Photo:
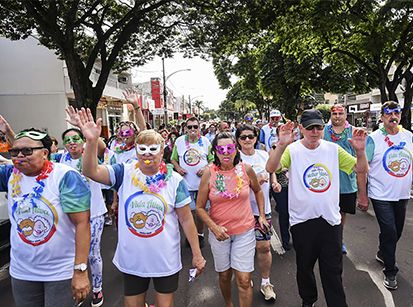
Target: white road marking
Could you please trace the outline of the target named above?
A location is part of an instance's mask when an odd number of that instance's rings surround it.
[[[385,288],[383,284],[383,277],[384,277],[383,273],[379,270],[379,271],[375,270],[371,270],[368,266],[360,264],[357,264],[355,260],[351,255],[351,253],[348,253],[347,256],[354,265],[357,270],[367,272],[374,283],[382,294],[384,299],[385,307],[395,307],[395,303],[393,299],[393,297],[390,291]]]

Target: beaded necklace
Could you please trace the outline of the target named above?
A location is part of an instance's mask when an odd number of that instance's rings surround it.
[[[187,151],[190,149],[190,146],[188,134],[186,134],[185,137],[185,144]],[[200,135],[198,135],[198,140],[197,142],[200,147],[203,147],[203,144],[202,139]]]
[[[163,188],[167,186],[167,181],[171,178],[173,166],[169,164],[167,165],[162,161],[159,169],[159,173],[153,176],[147,176],[143,174],[139,167],[138,161],[135,165],[132,176],[132,183],[146,193],[151,193],[155,194],[159,192]]]
[[[236,183],[237,181],[236,187],[235,187],[233,192],[231,192],[227,191],[225,182],[223,174],[219,173],[219,167],[215,165],[213,167],[216,174],[215,186],[221,197],[229,199],[238,198],[242,188],[243,184],[243,173],[241,164],[237,164],[235,168],[236,178]]]
[[[33,186],[33,191],[22,196],[22,201],[26,199],[26,198],[30,198],[30,202],[34,208],[36,205],[33,199],[40,199],[44,190],[45,185],[44,180],[48,178],[53,169],[53,163],[47,160],[44,164],[40,174],[36,178],[36,185]],[[12,196],[13,198],[21,196],[21,189],[20,182],[22,178],[21,172],[14,167],[13,170],[12,177],[10,182],[12,187]]]
[[[335,133],[333,129],[333,125],[328,125],[328,131],[330,134],[332,141],[336,142],[342,139],[342,137],[346,136],[347,138],[347,131],[349,127],[350,129],[350,124],[346,120],[344,130],[340,133]]]

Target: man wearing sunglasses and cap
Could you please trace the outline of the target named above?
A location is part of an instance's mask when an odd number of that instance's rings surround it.
[[[413,135],[410,131],[406,130],[399,125],[401,117],[401,108],[399,104],[393,101],[388,101],[381,106],[381,119],[383,123],[382,127],[370,134],[367,144],[366,151],[370,166],[368,174],[368,196],[372,202],[374,211],[380,228],[378,253],[376,255],[376,260],[384,266],[383,272],[384,276],[383,285],[390,290],[397,290],[398,284],[396,277],[398,270],[395,257],[397,243],[402,234],[406,213],[406,207],[409,199],[412,182],[412,154],[413,148],[412,139]]]
[[[294,124],[290,121],[280,127],[278,143],[275,149],[270,151],[270,156],[266,167],[268,172],[278,172],[285,168],[289,170],[289,178],[288,203],[293,244],[296,252],[297,274],[298,287],[303,307],[313,306],[317,299],[317,288],[313,268],[318,259],[321,278],[327,306],[332,307],[342,307],[347,306],[345,295],[342,283],[342,235],[341,218],[339,204],[339,170],[343,170],[348,174],[354,170],[361,173],[367,172],[368,166],[365,151],[366,133],[360,129],[353,129],[353,136],[350,141],[356,153],[356,159],[336,144],[322,140],[324,124],[321,113],[317,110],[305,110],[302,115],[299,127],[303,136],[301,140],[294,142]]]
[[[187,133],[176,139],[171,156],[171,161],[176,171],[183,176],[189,190],[191,198],[190,208],[194,216],[198,232],[199,241],[201,248],[204,246],[204,223],[195,215],[196,206],[195,206],[200,182],[205,168],[214,158],[211,152],[211,143],[205,136],[201,136],[199,122],[196,117],[190,117],[186,123]]]
[[[86,182],[77,171],[63,164],[50,162],[48,158],[52,142],[47,133],[31,128],[22,131],[15,136],[12,147],[9,151],[13,165],[0,166],[0,191],[8,191],[8,208],[11,225],[10,238],[11,246],[10,259],[10,272],[13,295],[16,306],[60,306],[70,307],[82,301],[88,296],[90,289],[87,267],[90,238],[89,213],[90,201],[90,191]]]
[[[282,116],[280,111],[275,109],[270,112],[270,122],[262,127],[260,133],[259,138],[259,142],[266,146],[265,147],[265,148],[268,153],[270,151],[272,146],[278,141],[276,130],[278,126]]]

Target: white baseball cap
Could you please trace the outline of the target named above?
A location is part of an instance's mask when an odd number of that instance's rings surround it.
[[[281,112],[279,110],[275,109],[276,110],[272,110],[270,113],[270,117],[281,117]]]

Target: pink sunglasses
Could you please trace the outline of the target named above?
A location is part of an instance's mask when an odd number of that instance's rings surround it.
[[[235,152],[236,150],[236,144],[232,143],[233,144],[228,144],[224,146],[215,146],[216,152],[221,155],[226,154],[231,154]]]
[[[121,130],[118,132],[118,136],[121,137],[129,137],[134,135],[135,133],[133,129],[131,128],[127,130]]]

